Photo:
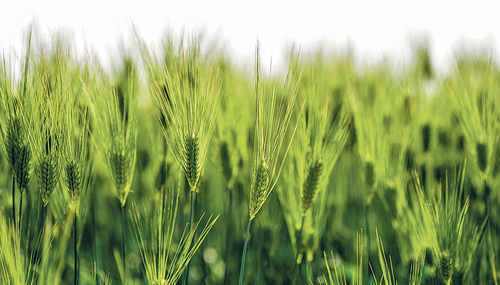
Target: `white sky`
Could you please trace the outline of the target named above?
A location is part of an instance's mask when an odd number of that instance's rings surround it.
[[[48,35],[50,31],[62,28],[71,31],[81,50],[85,44],[92,46],[104,59],[115,51],[121,35],[129,35],[133,22],[147,42],[158,42],[165,27],[179,32],[182,28],[200,30],[204,28],[211,35],[217,34],[229,49],[236,60],[246,65],[252,65],[256,40],[261,42],[262,62],[269,62],[273,57],[273,66],[280,64],[285,45],[294,39],[304,51],[319,43],[329,43],[341,50],[349,42],[354,45],[357,56],[364,62],[373,62],[385,57],[401,62],[410,55],[410,39],[429,34],[434,63],[439,70],[449,62],[455,49],[466,44],[473,47],[481,45],[494,54],[497,60],[500,35],[500,1],[406,1],[402,0],[364,1],[353,0],[349,1],[269,1],[258,0],[236,1],[225,0],[217,1],[127,1],[123,0],[109,1],[88,1],[58,0],[54,1],[0,0],[0,50],[7,52],[22,50],[22,33],[35,16],[42,31]]]

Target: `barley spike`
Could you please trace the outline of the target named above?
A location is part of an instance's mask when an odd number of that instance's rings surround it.
[[[31,161],[32,155],[31,150],[29,146],[25,145],[26,146],[21,147],[19,151],[19,156],[16,162],[16,176],[18,184],[19,189],[22,194],[26,188],[30,180],[31,176]]]
[[[481,171],[484,172],[486,169],[488,163],[487,154],[487,145],[484,143],[479,143],[476,145],[477,157],[478,165]]]
[[[79,196],[82,185],[81,171],[80,166],[75,160],[71,160],[66,164],[65,171],[65,180],[67,189],[71,195],[72,199],[74,202],[78,201]]]
[[[37,170],[38,186],[41,193],[42,199],[44,206],[48,206],[47,205],[58,181],[59,177],[59,162],[57,156],[54,154],[50,154],[39,157],[39,166]]]
[[[254,176],[252,184],[252,193],[249,212],[251,221],[255,216],[265,201],[267,197],[267,193],[269,189],[270,183],[269,171],[269,167],[265,159],[263,159],[254,172]]]
[[[109,156],[111,169],[114,177],[115,186],[122,206],[124,206],[130,189],[130,179],[131,181],[130,172],[130,161],[125,152],[125,150],[120,150],[113,148],[112,152]]]
[[[431,129],[429,124],[426,124],[422,129],[422,135],[423,151],[426,152],[428,151],[430,147],[431,133]]]
[[[170,175],[170,164],[165,160],[167,159],[163,158],[160,163],[158,171],[155,180],[155,190],[159,190],[167,184],[168,179]]]
[[[6,134],[5,143],[5,147],[7,151],[8,160],[12,168],[16,167],[15,166],[16,160],[18,153],[18,149],[21,143],[21,139],[22,135],[21,132],[21,128],[19,119],[14,117],[15,118],[10,118]]]
[[[456,270],[453,275],[452,277],[453,285],[461,285],[463,284],[464,274],[461,270]]]
[[[447,283],[450,279],[452,277],[453,271],[453,263],[452,258],[448,252],[444,251],[441,255],[440,264],[440,272],[444,282]]]
[[[9,122],[6,134],[5,145],[7,152],[8,160],[13,170],[17,185],[22,194],[30,180],[31,174],[30,172],[31,168],[31,163],[32,153],[30,147],[21,140],[25,136],[25,132],[21,124],[21,121],[16,117],[12,117]]]
[[[305,216],[310,208],[316,200],[318,195],[318,186],[323,169],[323,162],[320,160],[318,160],[309,167],[309,171],[307,172],[307,176],[304,182],[303,187],[301,198],[302,210],[302,216]]]
[[[231,159],[227,142],[223,141],[220,145],[219,151],[222,170],[224,176],[226,180],[226,181],[230,181],[232,177],[233,173],[232,175]]]
[[[368,161],[366,164],[365,169],[365,182],[367,187],[371,189],[372,189],[375,183],[375,169],[374,164],[372,161]]]
[[[398,220],[399,212],[397,200],[398,200],[398,194],[397,190],[394,185],[390,185],[385,189],[384,193],[384,197],[388,206],[389,213],[388,213],[390,217],[393,221],[397,221]]]
[[[199,141],[197,135],[193,133],[189,134],[186,134],[184,140],[184,151],[183,149],[184,163],[183,162],[186,177],[191,188],[191,191],[195,191],[200,175],[201,168],[200,161],[200,150]]]

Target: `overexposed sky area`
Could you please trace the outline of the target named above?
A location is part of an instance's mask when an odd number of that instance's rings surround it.
[[[371,1],[272,1],[268,0],[236,1],[225,0],[217,1],[127,1],[123,0],[105,1],[86,1],[58,0],[52,1],[0,0],[0,50],[5,53],[22,50],[22,34],[32,20],[36,19],[42,32],[48,35],[52,30],[69,30],[81,50],[84,45],[90,46],[104,58],[116,51],[120,38],[129,36],[133,22],[146,42],[158,42],[165,28],[179,32],[184,28],[190,31],[203,29],[210,35],[216,35],[228,49],[237,63],[252,64],[256,40],[261,42],[262,61],[269,63],[273,58],[273,66],[282,63],[285,45],[295,40],[304,52],[320,44],[329,48],[340,50],[348,44],[353,47],[361,62],[375,62],[384,57],[401,62],[410,55],[410,41],[428,35],[435,65],[439,70],[453,58],[453,51],[465,46],[477,49],[481,47],[497,57],[500,37],[500,1],[413,1],[393,0]]]

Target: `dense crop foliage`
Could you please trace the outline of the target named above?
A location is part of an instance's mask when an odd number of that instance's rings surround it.
[[[434,72],[427,49],[417,50],[413,63],[398,73],[384,64],[358,71],[352,56],[328,57],[320,53],[307,57],[291,49],[286,74],[264,74],[257,55],[252,75],[236,69],[217,48],[210,48],[198,37],[168,37],[159,48],[145,44],[138,34],[107,71],[95,57],[78,58],[70,45],[57,38],[47,44],[30,34],[21,61],[4,55],[0,68],[0,284],[237,284],[414,284],[499,284],[500,267],[500,69],[486,57],[459,56],[453,69],[445,76]]]

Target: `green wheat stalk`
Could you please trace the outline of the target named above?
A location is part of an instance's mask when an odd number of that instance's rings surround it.
[[[173,155],[180,162],[192,191],[198,191],[197,187],[206,156],[209,142],[215,128],[223,97],[221,91],[221,80],[218,68],[204,58],[200,50],[199,42],[194,40],[185,46],[182,42],[177,50],[172,46],[168,45],[164,54],[165,62],[153,57],[144,46],[143,56],[148,73],[150,90],[165,122],[162,126],[163,133]]]
[[[166,140],[172,153],[183,169],[191,190],[191,200],[190,223],[194,226],[195,215],[196,194],[198,190],[198,182],[200,178],[206,157],[210,140],[214,130],[223,99],[223,94],[221,90],[221,80],[218,68],[201,54],[200,43],[196,38],[185,45],[183,40],[175,50],[173,42],[168,42],[162,55],[165,60],[164,62],[150,54],[147,48],[143,45],[143,57],[148,74],[151,93],[166,124],[162,124],[162,129]],[[183,284],[187,284],[189,265],[186,272]]]
[[[63,125],[64,107],[66,103],[64,93],[64,76],[67,71],[67,67],[69,52],[63,48],[62,43],[56,42],[48,54],[42,50],[39,57],[34,59],[34,78],[33,87],[37,90],[34,102],[38,106],[36,116],[40,123],[33,131],[34,151],[36,159],[36,173],[39,192],[45,208],[47,206],[59,180],[62,167],[62,150],[64,143],[64,134]]]
[[[65,122],[66,130],[65,134],[66,138],[66,142],[63,155],[64,167],[63,175],[66,188],[71,198],[71,210],[74,211],[73,237],[74,249],[74,284],[79,284],[79,279],[78,248],[84,225],[92,197],[92,177],[91,175],[93,162],[90,154],[91,150],[91,146],[89,138],[90,132],[90,109],[87,104],[88,99],[83,92],[82,85],[79,81],[75,82],[68,80],[70,93],[66,94],[70,103],[66,105],[66,111]],[[79,80],[80,74],[77,69],[73,77]]]
[[[91,110],[95,124],[95,128],[99,135],[98,139],[100,152],[115,188],[121,207],[122,228],[123,232],[122,238],[123,246],[122,251],[123,271],[122,282],[126,281],[126,247],[125,206],[132,182],[136,158],[138,87],[138,77],[136,67],[131,57],[124,56],[122,60],[122,66],[116,69],[111,79],[95,65],[93,72],[95,77],[88,80],[84,85],[85,91],[92,100],[93,106]]]
[[[291,236],[292,243],[295,247],[297,263],[300,264],[302,259],[302,245],[301,241],[305,223],[307,223],[307,231],[312,233],[313,245],[308,249],[311,257],[317,243],[322,235],[326,219],[324,215],[328,213],[327,206],[326,185],[328,178],[340,155],[347,140],[352,113],[349,106],[350,101],[342,102],[331,102],[336,98],[331,98],[327,88],[329,77],[328,72],[319,60],[306,68],[302,75],[304,82],[297,95],[304,100],[305,109],[304,116],[299,118],[296,135],[291,154],[292,158],[289,163],[291,168],[285,176],[285,186],[278,188],[278,192],[285,215]],[[319,197],[321,197],[321,205],[313,207]],[[306,219],[311,208],[315,212]],[[340,105],[336,111],[336,105]]]
[[[239,283],[241,285],[243,282],[246,254],[251,223],[277,183],[296,128],[295,128],[284,155],[280,155],[280,151],[285,137],[292,114],[294,104],[300,82],[300,76],[296,79],[292,78],[290,71],[287,75],[283,89],[278,89],[276,81],[270,82],[265,82],[260,74],[259,53],[259,48],[257,45],[256,60],[256,106],[257,110],[255,130],[254,149],[254,165],[250,195],[249,212],[249,219],[247,227],[240,272]],[[278,94],[282,96],[278,98]]]
[[[1,65],[0,86],[0,97],[1,101],[0,108],[0,134],[2,134],[2,151],[6,157],[13,173],[12,192],[12,201],[14,224],[16,224],[15,201],[15,191],[16,183],[21,195],[19,211],[19,230],[22,230],[22,207],[23,195],[31,179],[33,155],[32,150],[32,145],[29,136],[32,123],[32,117],[35,106],[32,103],[29,74],[30,69],[31,45],[31,29],[30,29],[24,61],[21,78],[18,84],[15,83],[8,72],[8,68],[4,57]]]

